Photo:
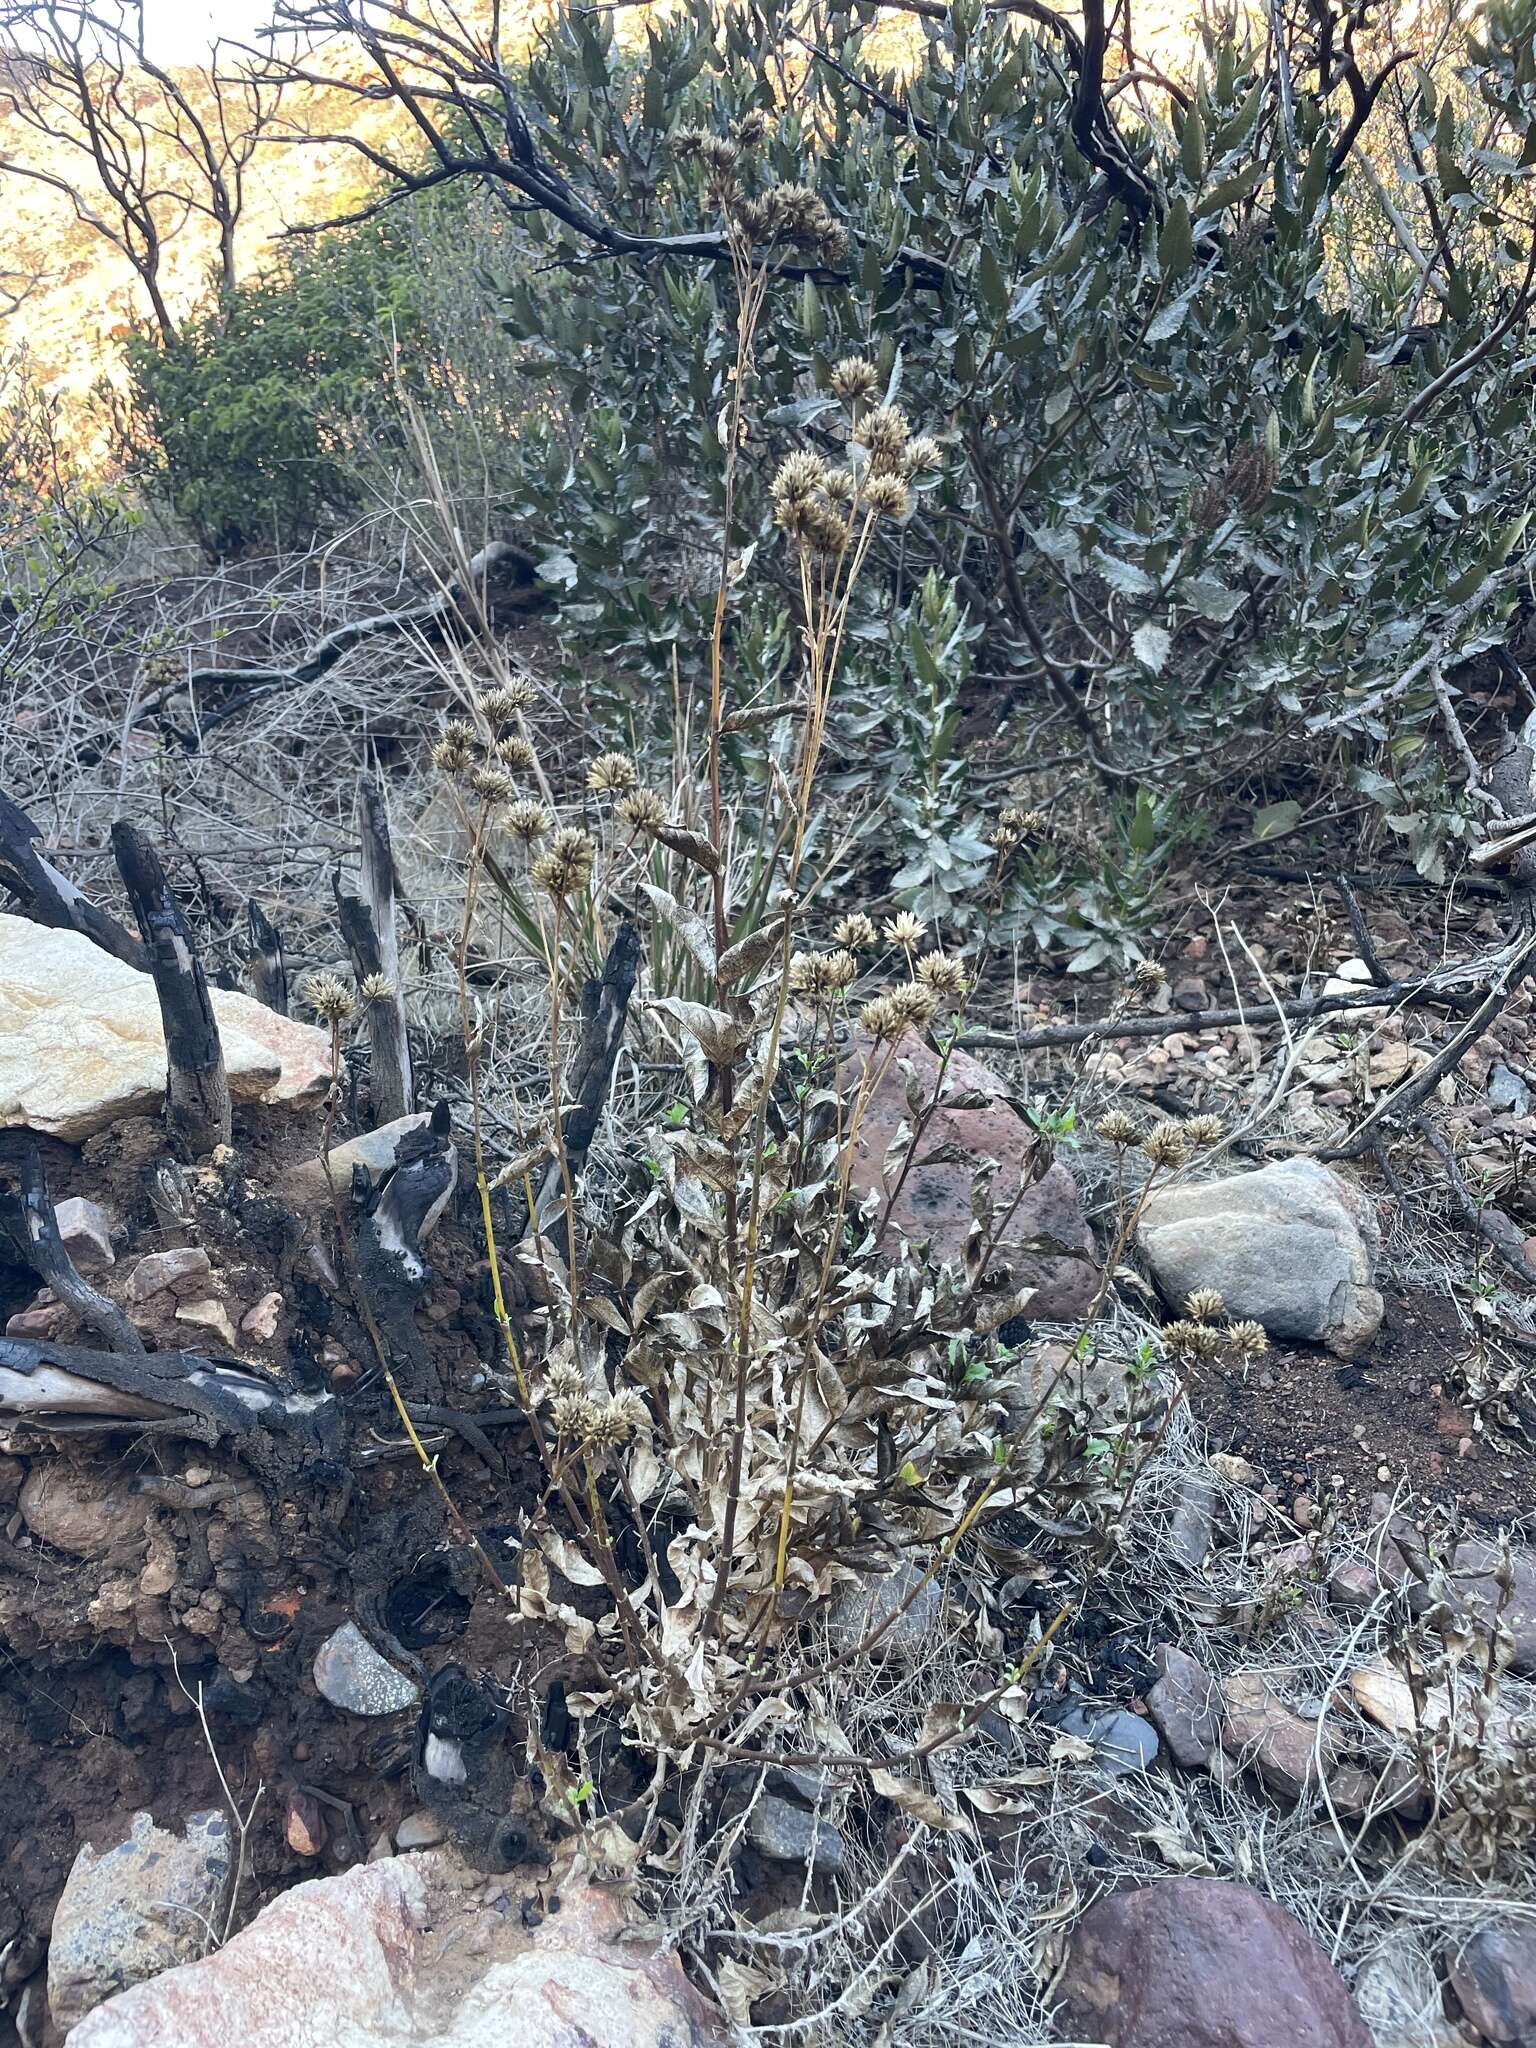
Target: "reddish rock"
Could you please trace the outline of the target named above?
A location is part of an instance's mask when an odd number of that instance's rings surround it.
[[[1219,1687],[1197,1660],[1170,1644],[1159,1645],[1155,1654],[1159,1677],[1146,1694],[1147,1710],[1175,1760],[1187,1768],[1201,1768],[1207,1763],[1219,1740],[1222,1705]]]
[[[326,1835],[324,1820],[317,1802],[310,1794],[294,1789],[288,1793],[285,1815],[285,1836],[288,1846],[298,1855],[306,1859],[319,1856],[325,1847]]]
[[[1531,2048],[1536,2042],[1536,1930],[1514,1926],[1483,1929],[1450,1959],[1447,1979],[1466,2019],[1494,2048]]]
[[[272,1290],[264,1294],[241,1318],[240,1328],[243,1333],[258,1342],[268,1342],[275,1336],[284,1301],[281,1291]]]
[[[878,1189],[883,1200],[901,1178],[885,1239],[928,1243],[935,1261],[959,1262],[972,1222],[972,1186],[978,1168],[989,1158],[997,1163],[992,1192],[999,1222],[1036,1164],[1040,1140],[1006,1100],[1006,1084],[963,1051],[953,1054],[946,1074],[946,1092],[979,1106],[938,1108],[925,1124],[914,1161],[902,1180],[899,1159],[886,1177],[886,1156],[902,1124],[915,1125],[907,1097],[909,1077],[919,1094],[919,1110],[932,1099],[940,1078],[940,1057],[916,1034],[908,1034],[897,1058],[887,1067],[866,1108],[854,1148],[852,1185],[857,1198]],[[991,1270],[1008,1272],[1014,1284],[1038,1289],[1026,1313],[1040,1321],[1069,1321],[1085,1313],[1098,1290],[1099,1272],[1077,1182],[1058,1160],[1024,1192],[994,1253]],[[867,1039],[855,1032],[854,1051],[843,1072],[844,1086],[856,1088],[868,1050]],[[1061,1250],[1024,1250],[1026,1242],[1044,1238]]]
[[[130,1300],[136,1303],[147,1301],[164,1290],[203,1292],[212,1270],[208,1252],[199,1246],[171,1248],[142,1257],[129,1277],[127,1291]]]
[[[1349,1992],[1320,1947],[1295,1919],[1253,1889],[1228,1881],[1177,1877],[1111,1895],[1093,1906],[1078,1925],[1066,1963],[1057,2028],[1061,2037],[1106,2044],[1106,2048],[1371,2048],[1371,2039]]]
[[[58,1337],[73,1313],[66,1305],[50,1296],[47,1300],[40,1298],[26,1308],[8,1317],[4,1333],[9,1337],[43,1340]]]

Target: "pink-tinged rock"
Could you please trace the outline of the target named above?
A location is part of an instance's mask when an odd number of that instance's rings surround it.
[[[1062,1983],[1057,2029],[1060,2038],[1105,2043],[1107,2048],[1371,2048],[1371,2038],[1351,1995],[1320,1946],[1292,1916],[1248,1886],[1217,1880],[1177,1877],[1113,1894],[1090,1907],[1073,1936]]]
[[[989,1158],[998,1164],[992,1183],[995,1212],[1000,1223],[1024,1180],[1034,1172],[1039,1141],[1006,1099],[1006,1084],[963,1050],[952,1055],[945,1077],[946,1095],[983,1099],[978,1107],[939,1106],[926,1121],[911,1165],[902,1179],[900,1157],[887,1167],[885,1158],[903,1122],[911,1129],[940,1082],[940,1056],[914,1034],[908,1034],[868,1100],[854,1147],[852,1186],[859,1199],[876,1189],[884,1202],[900,1179],[884,1241],[928,1242],[934,1262],[959,1262],[971,1227],[973,1182],[979,1166]],[[1040,1321],[1069,1321],[1085,1312],[1097,1293],[1099,1273],[1077,1183],[1059,1160],[1025,1189],[992,1254],[989,1268],[1037,1291],[1026,1312]],[[858,1030],[841,1078],[847,1101],[851,1104],[870,1049],[867,1036]],[[909,1080],[920,1096],[916,1113],[908,1100]],[[1049,1248],[1025,1249],[1030,1240],[1051,1240]]]
[[[137,1303],[146,1301],[166,1290],[182,1291],[205,1288],[212,1270],[208,1252],[199,1246],[169,1248],[160,1252],[148,1254],[140,1260],[129,1277],[127,1291],[130,1300]]]
[[[263,1295],[241,1318],[240,1328],[242,1333],[258,1342],[268,1342],[275,1336],[284,1300],[282,1292],[274,1290]]]
[[[432,1849],[406,1857],[391,1857],[286,1891],[218,1953],[136,1987],[98,2008],[72,2033],[69,2048],[316,2048],[383,2048],[383,2043],[430,2043],[432,2048],[704,2048],[725,2048],[725,2032],[709,2006],[687,1983],[676,1961],[645,1943],[623,1942],[624,1913],[615,1895],[577,1882],[559,1885],[563,1908],[529,1933],[518,1908],[534,1895],[531,1883],[499,1879],[500,1901],[488,1901],[486,1882],[446,1850]]]
[[[66,1304],[51,1299],[46,1301],[37,1301],[8,1318],[5,1332],[6,1336],[38,1340],[46,1340],[58,1336],[69,1319],[71,1313]]]
[[[55,1220],[66,1250],[76,1267],[86,1272],[93,1266],[107,1266],[115,1263],[109,1216],[99,1205],[82,1197],[71,1197],[55,1206]]]
[[[1451,1957],[1447,1979],[1465,2018],[1494,2048],[1525,2048],[1536,2039],[1536,1935],[1527,1927],[1514,1925],[1482,1929]]]

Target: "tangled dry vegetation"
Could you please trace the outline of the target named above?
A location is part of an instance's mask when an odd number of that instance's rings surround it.
[[[839,355],[799,439],[771,468],[772,573],[792,594],[790,654],[749,702],[730,683],[762,556],[735,538],[770,296],[848,258],[847,231],[814,190],[776,175],[765,114],[674,135],[730,275],[718,555],[687,554],[713,622],[698,693],[675,689],[669,760],[599,723],[546,678],[559,656],[529,557],[510,544],[471,554],[418,415],[414,497],[340,542],[266,570],[252,561],[0,619],[0,787],[52,824],[46,851],[92,897],[114,897],[105,824],[132,810],[160,840],[214,981],[256,968],[329,1028],[332,1075],[313,1139],[327,1157],[350,1129],[417,1102],[441,1104],[388,1197],[332,1184],[309,1272],[336,1301],[348,1435],[325,1444],[328,1529],[387,1577],[390,1547],[452,1555],[522,1761],[520,1826],[629,1886],[746,2040],[1016,2044],[1046,2039],[1067,1939],[1097,1889],[1170,1872],[1240,1877],[1287,1907],[1341,1967],[1382,2042],[1438,2044],[1446,1946],[1490,1914],[1533,1921],[1536,1702],[1516,1655],[1517,1572],[1507,1537],[1458,1553],[1465,1534],[1398,1498],[1357,1519],[1331,1499],[1300,1520],[1241,1458],[1207,1455],[1194,1388],[1206,1374],[1245,1390],[1271,1368],[1265,1329],[1200,1289],[1166,1320],[1137,1264],[1136,1231],[1151,1195],[1271,1143],[1317,1137],[1313,1096],[1361,1083],[1415,1112],[1457,1059],[1393,1039],[1387,1008],[1452,997],[1488,1023],[1531,952],[1522,934],[1461,965],[1332,997],[1361,1013],[1358,1043],[1320,1037],[1316,1011],[1261,986],[1279,1042],[1254,1053],[1218,1116],[1127,1081],[1137,1031],[1173,1034],[1161,967],[1117,970],[1097,1026],[1042,1026],[1051,1098],[1026,1100],[1028,1145],[1010,1172],[965,1156],[970,1212],[953,1259],[929,1258],[899,1206],[941,1116],[978,1107],[966,1048],[1019,1041],[1019,878],[1047,872],[1067,834],[1033,804],[1047,772],[1027,763],[967,820],[963,876],[906,906],[827,907],[859,886],[829,739],[873,560],[934,508],[954,447],[903,410],[898,365]],[[1493,1159],[1473,1198],[1453,1157],[1429,1249],[1378,1136],[1353,1148],[1397,1182],[1395,1270],[1492,1301],[1487,1207],[1519,1174]],[[1048,1325],[1010,1237],[1017,1211],[1070,1150],[1093,1200],[1097,1254],[1046,1236],[1023,1251],[1091,1269],[1080,1313]],[[1139,1704],[1178,1645],[1197,1651],[1235,1735],[1182,1773],[1138,1770]],[[199,1229],[272,1234],[266,1276],[292,1288],[299,1255],[238,1159],[184,1160]],[[1522,1412],[1525,1309],[1501,1301],[1502,1322],[1470,1312],[1462,1376],[1480,1434]],[[360,779],[389,812],[400,916],[359,945],[347,920]],[[486,1308],[474,1331],[427,1344],[413,1314],[433,1285],[439,1213],[457,1284]],[[330,1583],[398,1650],[375,1580],[329,1555]],[[312,1479],[285,1474],[251,1524],[274,1551]],[[763,1849],[789,1801],[809,1834],[800,1861]],[[1252,455],[1221,489],[1259,504],[1274,481]],[[404,532],[427,538],[435,586],[406,574]],[[407,1506],[368,1494],[386,1464],[413,1477]],[[153,1609],[176,1665],[190,1606]],[[919,617],[962,631],[931,575]],[[48,1424],[34,1415],[15,1440],[34,1457]]]

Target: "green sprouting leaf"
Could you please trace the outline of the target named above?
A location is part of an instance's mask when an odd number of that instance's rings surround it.
[[[1252,822],[1252,839],[1261,841],[1282,836],[1295,828],[1303,816],[1302,805],[1294,799],[1290,799],[1255,809]]]
[[[1181,163],[1185,174],[1194,185],[1198,186],[1203,178],[1206,164],[1206,135],[1198,99],[1191,104],[1184,124],[1180,147]]]

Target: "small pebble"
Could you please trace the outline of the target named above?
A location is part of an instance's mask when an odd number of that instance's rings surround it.
[[[1457,1450],[1458,1458],[1465,1459],[1471,1456],[1475,1448],[1475,1443],[1473,1437],[1465,1436],[1458,1441]]]
[[[286,1806],[285,1835],[289,1847],[300,1857],[312,1858],[321,1854],[325,1845],[325,1829],[318,1803],[309,1795],[295,1789],[289,1793]]]
[[[1385,1482],[1391,1480],[1391,1467],[1384,1463],[1377,1467],[1376,1476],[1379,1481]]]

